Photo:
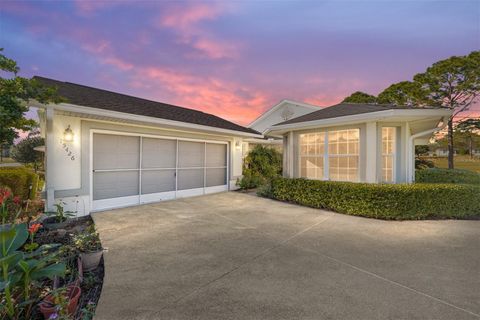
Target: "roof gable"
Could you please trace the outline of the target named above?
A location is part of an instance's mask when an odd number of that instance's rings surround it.
[[[307,114],[316,111],[320,109],[320,107],[300,102],[293,101],[289,100],[283,100],[278,103],[263,113],[256,119],[248,125],[248,127],[260,132],[263,132],[273,125],[277,123]]]

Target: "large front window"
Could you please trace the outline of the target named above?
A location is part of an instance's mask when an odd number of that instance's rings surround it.
[[[325,132],[318,132],[316,133],[312,133],[301,135],[300,144],[300,158],[301,176],[312,179],[324,179],[324,167],[325,145]]]
[[[382,181],[385,182],[390,183],[394,182],[394,178],[395,172],[394,167],[395,159],[396,127],[382,127]]]
[[[359,129],[348,129],[335,131],[309,133],[300,135],[300,173],[302,177],[313,179],[318,179],[340,181],[359,181]]]

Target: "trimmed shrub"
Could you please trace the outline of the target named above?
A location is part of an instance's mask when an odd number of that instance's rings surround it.
[[[430,168],[432,169],[417,170],[415,174],[415,178],[417,183],[445,183],[468,184],[476,184],[480,185],[480,174],[472,171],[467,170],[455,169],[450,169]]]
[[[330,210],[341,213],[366,217],[391,220],[411,220],[433,218],[468,218],[480,216],[480,187],[472,185],[434,184],[378,184],[339,182],[297,179],[278,178],[271,181],[271,188],[265,194],[274,199],[290,202],[306,206]]]
[[[282,154],[273,148],[260,145],[256,145],[247,155],[244,160],[243,177],[237,181],[237,185],[242,189],[252,189],[264,185],[273,178],[281,175],[282,169]]]
[[[6,186],[11,190],[14,195],[18,195],[23,199],[35,199],[37,193],[39,181],[39,176],[33,170],[23,167],[4,167],[0,169],[0,187]]]

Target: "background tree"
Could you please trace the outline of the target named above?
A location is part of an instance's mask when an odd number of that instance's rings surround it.
[[[431,161],[421,157],[427,155],[429,151],[429,146],[427,145],[419,145],[415,146],[415,168],[418,169],[434,168],[434,163]]]
[[[468,145],[468,152],[471,158],[473,158],[473,151],[474,145],[476,145],[480,139],[480,118],[469,118],[457,124],[455,129],[462,133],[466,136]]]
[[[378,103],[385,104],[391,104],[399,106],[412,106],[419,107],[423,106],[427,104],[426,93],[422,88],[420,84],[416,82],[407,81],[403,81],[398,83],[393,84],[387,88],[378,95]]]
[[[377,98],[373,95],[368,94],[360,91],[357,91],[352,94],[344,99],[342,102],[347,103],[375,103],[377,102]]]
[[[415,154],[420,156],[425,155],[427,155],[430,149],[428,145],[416,145],[415,148]]]
[[[53,102],[55,103],[63,101],[57,94],[56,89],[43,86],[35,80],[21,77],[17,75],[20,69],[15,61],[5,56],[1,53],[4,49],[0,48],[0,143],[1,146],[8,146],[13,144],[14,140],[19,137],[19,130],[28,131],[32,129],[36,124],[34,120],[25,118],[24,114],[28,111],[28,101],[35,100],[41,103],[46,103]]]
[[[43,146],[45,142],[43,138],[39,136],[34,136],[32,137],[28,137],[22,140],[12,148],[12,158],[16,160],[17,162],[25,164],[32,164],[35,171],[39,169],[43,159],[43,152],[35,151],[34,148],[39,146]]]
[[[414,81],[421,86],[424,96],[420,98],[427,104],[434,107],[443,108],[447,108],[453,110],[453,114],[448,120],[448,131],[447,135],[448,145],[448,165],[449,169],[454,169],[454,126],[453,119],[460,112],[468,110],[473,103],[475,99],[480,93],[480,51],[475,51],[466,56],[454,56],[435,63],[423,73],[415,75]]]
[[[403,81],[390,86],[378,95],[378,98],[362,92],[356,92],[350,96],[344,99],[344,102],[375,103],[402,105],[409,105],[417,107],[423,107],[427,106],[441,108],[446,108],[453,110],[453,114],[448,120],[447,126],[448,126],[447,140],[448,144],[448,168],[454,169],[453,155],[454,157],[454,124],[453,119],[459,113],[468,110],[480,93],[480,51],[473,51],[469,55],[463,56],[453,56],[447,59],[436,62],[423,73],[418,74],[414,76],[413,81]]]

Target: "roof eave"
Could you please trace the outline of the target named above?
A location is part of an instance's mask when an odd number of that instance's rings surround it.
[[[325,126],[343,125],[347,125],[355,123],[370,121],[379,121],[389,117],[402,116],[436,116],[443,117],[452,115],[452,111],[448,109],[391,109],[389,110],[385,110],[365,113],[353,115],[331,118],[309,121],[280,125],[275,125],[268,129],[264,134],[282,134],[289,131],[292,131],[308,129]]]
[[[263,138],[262,134],[249,133],[249,132],[233,130],[198,124],[184,122],[153,117],[108,110],[83,106],[79,105],[66,103],[52,104],[41,104],[36,101],[32,101],[29,105],[40,108],[52,108],[58,110],[72,112],[85,113],[91,115],[121,119],[149,123],[157,125],[164,125],[186,129],[201,131],[206,131],[225,134],[233,136],[252,137]]]

